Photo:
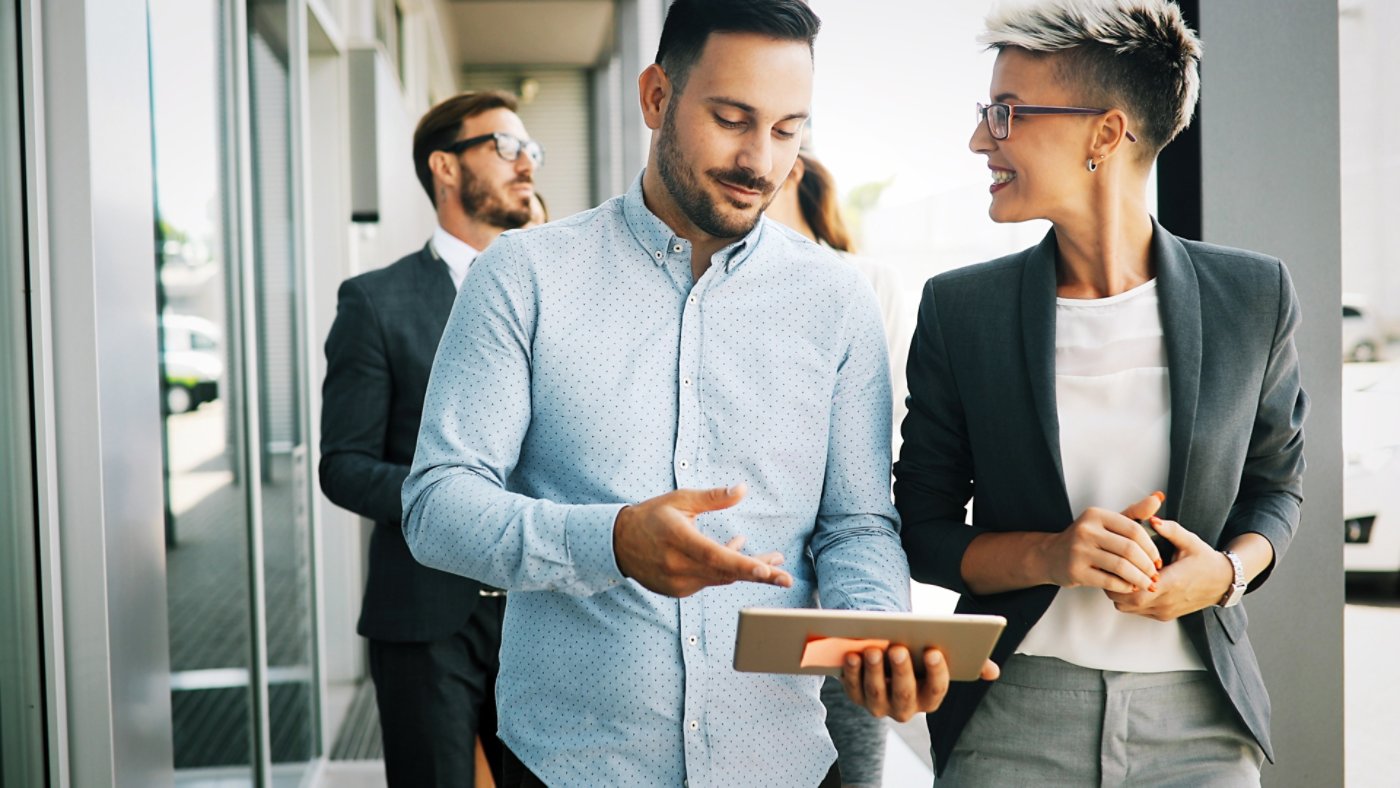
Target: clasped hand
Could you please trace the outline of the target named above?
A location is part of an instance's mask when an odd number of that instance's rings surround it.
[[[1154,517],[1163,499],[1159,493],[1147,497],[1118,513],[1090,507],[1064,531],[1051,537],[1046,551],[1047,573],[1052,582],[1063,587],[1087,586],[1101,588],[1119,611],[1168,621],[1215,604],[1223,595],[1233,575],[1228,559],[1179,523]],[[1162,555],[1138,520],[1150,520],[1154,529],[1174,547],[1176,557],[1164,567]]]
[[[737,536],[723,545],[703,535],[695,525],[699,514],[729,508],[739,503],[746,495],[746,485],[740,484],[732,487],[703,490],[681,489],[623,508],[616,518],[613,537],[616,562],[621,572],[651,591],[675,598],[690,596],[707,587],[745,581],[790,587],[793,581],[789,573],[778,568],[784,560],[780,552],[771,552],[752,557],[740,552],[746,537]]]

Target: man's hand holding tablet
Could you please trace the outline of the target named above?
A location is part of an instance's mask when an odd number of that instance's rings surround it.
[[[936,710],[946,696],[950,681],[995,680],[1001,672],[988,658],[1006,623],[1003,617],[965,614],[947,615],[820,609],[747,608],[740,611],[734,666],[742,671],[838,676],[851,699],[875,715],[906,721],[918,713]]]
[[[947,661],[936,646],[925,649],[922,656],[922,675],[917,675],[910,650],[905,645],[895,644],[883,649],[869,645],[861,653],[853,652],[846,654],[840,679],[848,696],[875,716],[891,718],[899,722],[908,721],[918,713],[935,711],[941,704],[948,691],[950,676]],[[1000,668],[988,658],[981,667],[980,679],[991,681],[999,678]]]

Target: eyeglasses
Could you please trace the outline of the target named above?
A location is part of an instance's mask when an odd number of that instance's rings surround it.
[[[497,132],[456,141],[440,150],[458,155],[471,148],[489,141],[494,142],[495,150],[498,156],[507,162],[515,162],[523,152],[537,168],[543,165],[546,152],[538,142],[531,140],[524,140],[509,134]]]
[[[1014,115],[1099,115],[1107,113],[1107,109],[1082,108],[1074,107],[1034,105],[1010,105],[1003,103],[995,103],[988,105],[976,103],[978,122],[985,122],[992,137],[996,140],[1005,140],[1009,138]],[[1136,142],[1138,138],[1130,132],[1124,132],[1129,142]]]

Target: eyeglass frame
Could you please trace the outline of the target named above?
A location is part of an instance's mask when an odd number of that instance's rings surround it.
[[[989,133],[994,140],[1001,141],[1009,139],[1012,129],[1012,122],[1018,112],[1024,115],[1067,115],[1090,116],[1106,114],[1110,109],[1103,109],[1046,105],[1015,105],[1002,102],[994,102],[986,105],[976,102],[978,121],[986,126]],[[994,107],[1006,107],[1008,114],[1006,125],[1006,135],[998,137],[991,123],[989,111]],[[1137,142],[1137,137],[1130,131],[1125,131],[1125,135],[1129,142]]]
[[[545,161],[545,149],[537,141],[522,139],[510,134],[502,132],[493,132],[455,141],[441,148],[443,152],[459,155],[469,149],[488,141],[493,141],[496,153],[502,160],[513,163],[517,161],[522,153],[528,156],[536,168],[543,165]],[[519,145],[515,158],[507,157],[500,149],[502,139],[512,140]],[[538,158],[527,153],[531,146],[538,152]]]

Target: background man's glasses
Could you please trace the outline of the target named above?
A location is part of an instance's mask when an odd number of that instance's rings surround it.
[[[1110,110],[1104,109],[1038,105],[1010,105],[1003,103],[995,103],[988,105],[976,103],[978,122],[985,122],[989,132],[994,140],[1005,140],[1010,136],[1012,120],[1015,115],[1102,115]],[[1127,139],[1131,142],[1136,142],[1137,138],[1130,132],[1126,132]]]
[[[515,162],[523,152],[537,168],[544,163],[545,151],[538,142],[531,140],[524,140],[509,134],[499,132],[481,135],[453,142],[441,150],[455,154],[459,154],[473,147],[489,141],[494,142],[495,150],[498,156],[507,162]]]

